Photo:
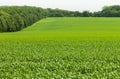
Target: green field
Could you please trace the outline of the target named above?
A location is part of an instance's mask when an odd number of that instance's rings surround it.
[[[119,79],[120,77],[120,18],[68,18],[64,17],[66,18],[48,18],[41,20],[29,27],[22,30],[18,32],[10,33],[0,33],[0,78],[3,79]]]

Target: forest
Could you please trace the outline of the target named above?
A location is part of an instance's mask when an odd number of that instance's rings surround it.
[[[102,11],[95,12],[85,11],[81,12],[77,11],[72,11],[57,9],[53,9],[49,8],[45,9],[39,7],[23,6],[0,6],[0,32],[13,32],[18,31],[26,27],[31,25],[37,21],[47,17],[120,17],[120,6],[118,5],[115,5],[111,6],[107,6],[103,7]]]
[[[32,24],[41,19],[46,17],[46,13],[44,9],[35,7],[21,6],[22,7],[18,6],[1,6],[0,9],[0,31],[3,32],[11,32],[18,31]]]

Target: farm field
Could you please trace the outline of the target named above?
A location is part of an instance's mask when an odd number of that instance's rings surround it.
[[[71,18],[67,17],[61,18],[57,17],[59,18],[48,18],[41,20],[30,26],[18,32],[8,33],[0,33],[0,78],[7,79],[21,79],[25,78],[26,79],[59,79],[119,79],[120,77],[120,18],[87,18]]]

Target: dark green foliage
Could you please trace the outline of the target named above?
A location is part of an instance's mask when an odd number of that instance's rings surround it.
[[[81,16],[81,13],[78,11],[74,11],[76,12],[72,11],[65,10],[57,9],[51,9],[49,8],[47,9],[48,13],[48,17],[77,17]]]
[[[88,11],[83,11],[82,16],[84,17],[88,17],[92,16],[92,13]]]
[[[97,11],[99,12],[94,12],[93,15],[93,17],[102,17],[101,11]]]
[[[95,12],[94,11],[93,16],[98,17],[120,17],[120,5],[115,5],[111,6],[107,6],[103,7],[102,11]]]
[[[9,32],[18,31],[30,25],[43,18],[47,16],[47,14],[45,10],[41,8],[26,6],[1,6],[0,9],[0,32]]]
[[[116,5],[112,6],[105,6],[101,12],[103,16],[108,17],[120,17],[120,6],[119,5]]]
[[[47,10],[48,12],[48,16],[51,17],[120,17],[120,5],[114,5],[112,6],[107,6],[103,7],[102,11],[94,12],[93,13],[88,11],[78,12],[80,11],[72,11],[57,9],[52,9],[48,8]]]
[[[0,25],[1,29],[0,30],[3,31],[7,31],[8,27],[9,29],[8,20],[10,20],[10,15],[8,13],[1,11],[0,14],[0,19],[1,27]]]

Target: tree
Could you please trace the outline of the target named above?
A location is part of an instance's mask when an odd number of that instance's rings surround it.
[[[103,7],[102,11],[100,12],[102,12],[102,16],[109,17],[120,17],[120,6],[119,5],[115,5],[113,6],[107,6]]]
[[[1,6],[0,9],[0,31],[4,32],[8,31],[6,32],[16,31],[20,30],[32,24],[41,19],[46,17],[47,15],[46,10],[45,10],[41,8],[36,7],[24,6]]]
[[[92,13],[88,11],[83,11],[82,14],[83,17],[88,17],[92,16]]]

